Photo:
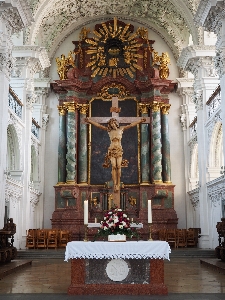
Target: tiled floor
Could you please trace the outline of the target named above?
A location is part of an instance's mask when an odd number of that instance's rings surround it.
[[[66,294],[70,281],[70,263],[57,259],[47,259],[33,260],[32,264],[14,273],[3,278],[0,282],[0,300],[13,300],[17,299],[24,300],[36,299],[53,300],[64,300],[68,299],[83,300],[92,300],[96,299],[107,300],[145,300],[149,299],[153,300],[160,299],[178,300],[197,299],[211,300],[216,299],[225,299],[225,274],[201,264],[199,258],[187,258],[173,258],[169,261],[165,261],[165,284],[168,286],[169,296],[69,296]]]

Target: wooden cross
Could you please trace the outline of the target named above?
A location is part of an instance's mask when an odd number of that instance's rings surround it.
[[[118,105],[118,97],[112,97],[112,106],[110,109],[110,111],[112,115],[109,117],[92,117],[88,118],[90,121],[91,124],[91,120],[92,121],[99,124],[106,124],[110,121],[109,120],[113,118],[116,119],[119,124],[123,123],[124,124],[130,124],[132,123],[141,121],[143,118],[144,117],[119,117],[119,114],[121,110]],[[120,207],[120,186],[118,186],[118,190],[116,191],[115,192],[115,187],[114,185],[113,192],[113,200],[114,204],[118,207]],[[145,121],[140,124],[146,123],[148,124],[150,123],[150,119],[148,116]]]

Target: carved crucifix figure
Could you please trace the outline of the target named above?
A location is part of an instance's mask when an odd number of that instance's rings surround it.
[[[116,206],[120,207],[120,185],[121,171],[121,167],[123,160],[122,156],[123,152],[121,141],[124,130],[128,129],[137,125],[141,123],[146,123],[150,121],[145,118],[137,117],[122,117],[124,118],[119,117],[120,108],[118,106],[118,98],[113,96],[112,101],[112,106],[110,110],[112,114],[111,118],[102,117],[98,117],[86,118],[85,121],[99,128],[107,131],[110,139],[110,144],[108,150],[107,157],[110,161],[112,166],[112,176],[114,193],[113,194],[113,201]],[[120,126],[119,123],[131,123],[125,126]],[[107,126],[101,125],[102,124],[107,124]]]

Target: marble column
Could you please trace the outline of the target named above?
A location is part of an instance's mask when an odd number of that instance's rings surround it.
[[[66,102],[65,104],[67,109],[67,152],[66,157],[67,161],[66,168],[67,173],[66,182],[68,184],[74,184],[76,181],[76,117],[75,113],[76,108],[75,103],[71,102],[71,103]]]
[[[88,184],[88,163],[87,144],[87,125],[84,120],[86,117],[86,116],[88,109],[88,104],[84,104],[80,105],[80,122],[79,141],[79,147],[78,160],[79,164],[78,177],[78,183]]]
[[[151,134],[152,139],[151,152],[151,178],[153,183],[162,183],[162,156],[161,151],[162,147],[161,138],[161,128],[160,107],[160,103],[155,101],[153,101],[150,106],[152,110]]]
[[[171,183],[171,171],[170,152],[170,147],[169,134],[168,115],[171,104],[162,104],[161,107],[161,123],[162,129],[161,127],[162,145],[162,174],[163,182],[166,183]]]
[[[58,106],[59,114],[59,136],[58,155],[58,184],[67,182],[66,181],[66,110],[65,106]]]
[[[149,154],[149,124],[141,124],[141,183],[149,183],[150,181],[150,173]],[[139,104],[140,112],[141,110],[141,115],[143,118],[148,117],[148,106],[145,104]]]

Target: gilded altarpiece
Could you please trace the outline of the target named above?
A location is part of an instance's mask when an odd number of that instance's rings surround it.
[[[125,125],[122,119],[143,117],[148,121],[125,131],[122,138],[123,158],[128,161],[128,165],[122,168],[120,192],[120,207],[124,209],[134,221],[143,223],[144,227],[140,231],[143,240],[148,238],[147,211],[147,205],[148,199],[152,199],[153,224],[153,238],[158,238],[158,231],[162,228],[177,228],[177,217],[174,207],[174,186],[171,181],[170,151],[168,122],[169,104],[168,94],[175,90],[176,84],[168,79],[168,56],[159,56],[153,47],[154,41],[148,39],[147,29],[139,28],[135,31],[133,26],[122,22],[115,18],[110,21],[96,25],[92,33],[87,27],[81,30],[79,41],[74,41],[74,50],[69,53],[67,58],[64,54],[57,59],[58,71],[60,78],[52,83],[53,90],[60,95],[58,105],[59,115],[58,182],[55,186],[55,210],[52,216],[52,227],[56,229],[67,229],[71,231],[73,240],[83,240],[84,233],[83,216],[83,206],[84,200],[89,199],[89,222],[102,219],[103,214],[113,203],[113,187],[111,171],[111,166],[106,167],[105,157],[110,142],[107,132],[86,123],[85,118],[90,117],[106,118],[101,123],[106,126],[107,121],[112,115],[112,98],[117,97],[120,121],[120,125]],[[89,237],[93,236],[94,230],[89,230]]]

